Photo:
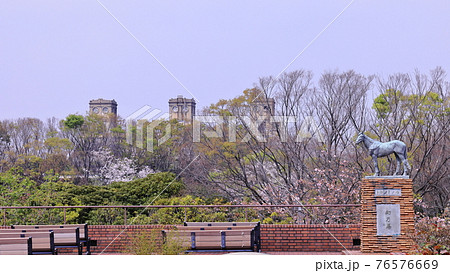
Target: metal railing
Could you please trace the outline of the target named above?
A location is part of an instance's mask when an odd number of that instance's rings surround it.
[[[358,208],[362,206],[359,204],[333,204],[311,205],[304,205],[298,204],[300,205],[111,205],[89,206],[0,206],[0,208],[3,212],[3,218],[2,225],[6,227],[7,219],[7,210],[17,210],[28,209],[35,210],[58,209],[63,209],[63,223],[66,224],[67,220],[67,209],[123,209],[123,215],[124,217],[123,224],[127,226],[128,210],[133,209],[151,209],[174,208],[184,208],[185,218],[186,219],[187,208],[257,208],[261,209],[266,208],[299,208],[303,209],[314,208],[349,208],[353,207]]]

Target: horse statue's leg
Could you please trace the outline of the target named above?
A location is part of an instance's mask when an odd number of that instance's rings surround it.
[[[377,156],[373,155],[372,158],[375,169],[375,173],[374,176],[379,176],[380,173],[378,167],[378,163]]]
[[[408,175],[408,172],[410,172],[410,166],[407,160],[407,159],[406,157],[403,161],[403,166],[404,170],[403,175],[406,176]]]
[[[395,173],[393,174],[394,176],[398,174],[400,170],[402,160],[401,160],[400,156],[396,153],[394,153],[395,156],[397,161],[397,165]]]
[[[404,150],[403,153],[398,153],[400,154],[395,153],[398,160],[403,163],[403,176],[407,176],[410,171],[410,166],[407,160],[407,157],[406,150]]]

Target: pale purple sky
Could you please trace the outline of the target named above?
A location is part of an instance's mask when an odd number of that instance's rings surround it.
[[[0,120],[27,117],[48,118],[53,116],[61,119],[72,113],[86,114],[89,100],[98,98],[115,99],[119,105],[119,115],[125,117],[144,105],[168,111],[167,100],[180,94],[190,98],[194,95],[198,100],[198,109],[222,98],[233,98],[252,85],[262,76],[276,76],[298,56],[286,71],[301,69],[312,70],[317,80],[324,71],[353,69],[359,73],[383,75],[399,72],[413,72],[415,68],[425,73],[440,65],[450,74],[450,4],[448,0],[372,0],[345,0],[275,1],[139,1],[95,0],[52,1],[44,0],[0,0]],[[173,77],[153,58],[151,54],[171,72]],[[127,32],[110,13],[133,34]]]

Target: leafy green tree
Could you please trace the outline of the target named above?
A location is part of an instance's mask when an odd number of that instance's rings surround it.
[[[31,178],[33,180],[38,182],[42,182],[43,173],[40,172],[40,167],[42,160],[42,158],[34,155],[26,155],[22,154],[20,155],[19,155],[16,161],[13,166],[21,169],[22,170],[22,174],[26,176]]]
[[[137,215],[129,220],[135,224],[181,224],[185,221],[192,221],[196,222],[205,221],[207,222],[212,221],[230,221],[228,209],[224,208],[160,208],[156,210],[148,209],[142,213],[141,212]],[[178,197],[165,198],[155,201],[154,205],[203,205],[214,204],[218,205],[227,204],[224,199],[219,199],[207,200],[199,197],[195,197],[187,194],[186,196]]]
[[[62,138],[54,136],[47,138],[44,142],[44,144],[49,154],[55,153],[58,154],[65,154],[70,151],[73,147],[73,145],[70,141],[70,140],[66,138]]]
[[[71,114],[63,121],[64,125],[65,126],[70,129],[76,129],[81,128],[84,123],[84,117],[80,115],[77,115]]]
[[[4,173],[0,173],[0,204],[3,206],[21,206],[30,204],[30,198],[31,194],[38,184],[23,174],[23,170],[20,168],[14,168]]]
[[[115,191],[115,201],[122,204],[137,205],[142,205],[149,204],[154,200],[160,198],[165,198],[178,195],[183,188],[183,183],[172,173],[164,172],[166,173],[157,173],[148,175],[146,178],[138,179],[128,182],[114,182],[108,187]]]

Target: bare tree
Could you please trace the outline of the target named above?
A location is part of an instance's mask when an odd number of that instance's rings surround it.
[[[277,99],[277,106],[271,117],[276,120],[264,132],[256,131],[247,125],[246,116],[251,114],[254,93],[248,91],[242,96],[230,101],[221,101],[219,105],[214,105],[206,110],[207,114],[225,113],[225,108],[237,121],[236,142],[228,142],[226,131],[221,138],[202,138],[198,148],[202,156],[191,170],[199,176],[204,175],[205,184],[212,185],[232,199],[248,197],[259,203],[274,204],[291,204],[314,200],[318,202],[332,201],[345,203],[354,202],[357,197],[358,181],[348,177],[358,177],[349,174],[349,162],[331,162],[321,159],[324,151],[328,154],[328,146],[333,148],[332,157],[339,151],[338,155],[343,155],[346,148],[351,146],[352,133],[345,131],[350,129],[350,116],[361,111],[359,104],[363,102],[371,80],[352,72],[328,74],[322,79],[323,87],[332,86],[318,94],[312,86],[312,73],[304,70],[284,74],[276,80],[270,77],[260,79],[259,84],[252,90],[261,98],[267,99],[271,95]],[[298,134],[306,117],[312,116],[320,124],[326,138],[330,140],[323,150],[323,143],[314,138],[310,138],[299,141]],[[315,183],[322,183],[324,191],[340,188],[336,193],[332,199],[321,199],[327,193],[316,190]],[[319,118],[329,113],[328,120],[320,122]],[[325,186],[324,174],[332,184]],[[315,108],[311,108],[311,101],[315,101]],[[264,141],[259,137],[264,133]],[[277,121],[274,117],[281,117]],[[292,116],[293,120],[287,118]]]
[[[379,95],[374,101],[371,125],[371,131],[377,135],[382,142],[395,139],[402,139],[408,146],[408,154],[411,165],[415,192],[426,199],[430,213],[442,212],[450,200],[449,177],[449,156],[448,150],[450,125],[449,106],[449,83],[445,81],[445,72],[440,68],[431,71],[431,77],[417,71],[413,74],[396,74],[384,79],[378,77],[378,85]],[[388,171],[395,168],[394,163],[389,160]]]

